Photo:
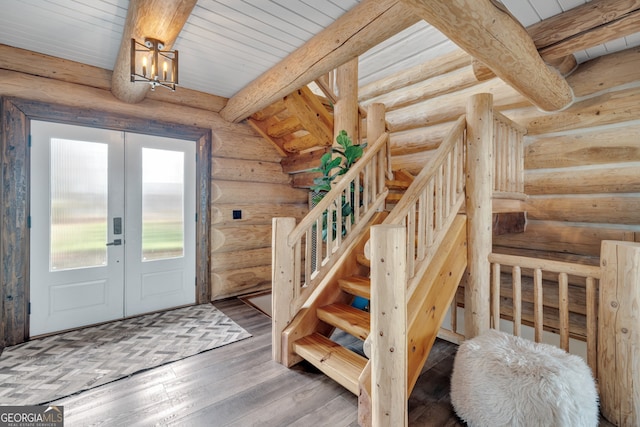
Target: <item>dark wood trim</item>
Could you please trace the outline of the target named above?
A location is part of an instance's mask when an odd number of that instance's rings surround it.
[[[210,190],[212,133],[210,129],[106,113],[96,109],[86,110],[48,103],[14,98],[2,98],[2,131],[0,136],[2,168],[0,191],[0,259],[2,263],[0,270],[0,312],[0,331],[4,332],[0,340],[0,347],[14,345],[28,340],[29,334],[28,306],[29,302],[29,231],[27,224],[29,209],[29,166],[28,143],[31,120],[40,120],[192,140],[197,141],[197,193],[196,258],[196,303],[210,302]]]
[[[28,286],[29,264],[29,254],[28,250],[29,232],[27,225],[27,213],[29,208],[28,183],[29,158],[28,153],[28,118],[20,109],[9,100],[2,101],[2,148],[0,153],[2,160],[2,180],[0,220],[0,258],[1,262],[0,277],[2,304],[2,314],[0,321],[3,337],[0,337],[0,344],[7,346],[23,342],[28,335],[28,312],[29,290]]]

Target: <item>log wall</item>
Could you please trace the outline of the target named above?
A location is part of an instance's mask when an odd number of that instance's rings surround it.
[[[281,170],[281,156],[272,145],[262,138],[247,123],[233,124],[222,119],[217,112],[219,106],[207,102],[210,96],[189,91],[190,97],[180,98],[178,102],[166,102],[156,99],[148,99],[136,104],[128,104],[118,101],[106,87],[91,87],[68,81],[31,75],[28,70],[17,70],[10,64],[0,68],[0,97],[11,97],[31,101],[46,102],[66,108],[80,109],[93,117],[89,125],[98,127],[112,121],[114,116],[125,116],[148,121],[151,129],[159,123],[170,123],[212,130],[210,166],[211,171],[209,244],[210,248],[209,277],[211,301],[270,288],[270,252],[271,218],[275,216],[303,217],[307,210],[307,191],[291,189],[288,175]],[[77,64],[51,57],[46,57],[53,68],[62,71]],[[241,219],[233,219],[234,211],[240,211]],[[86,73],[109,72],[90,68]],[[88,75],[87,82],[95,81],[94,75]]]
[[[440,137],[464,111],[465,102],[472,94],[487,91],[493,94],[496,109],[529,130],[525,140],[525,192],[530,195],[527,205],[528,225],[524,234],[510,234],[494,237],[494,251],[599,265],[600,241],[607,239],[640,241],[640,75],[637,71],[640,66],[640,48],[632,48],[581,64],[567,79],[574,91],[576,101],[568,108],[558,113],[545,113],[534,107],[523,97],[497,78],[481,82],[472,80],[471,61],[461,60],[464,54],[447,56],[422,65],[422,69],[444,70],[438,74],[426,74],[424,79],[408,78],[417,74],[415,70],[407,70],[384,80],[385,91],[361,91],[360,103],[387,102],[394,170],[406,169],[416,174],[439,143]]]

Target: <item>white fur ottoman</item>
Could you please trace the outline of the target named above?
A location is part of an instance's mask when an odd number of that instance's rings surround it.
[[[582,359],[551,345],[541,344],[494,330],[490,330],[460,345],[455,359],[451,383],[451,400],[456,413],[471,427],[526,426],[597,427],[599,422],[598,399],[595,383],[590,369]]]

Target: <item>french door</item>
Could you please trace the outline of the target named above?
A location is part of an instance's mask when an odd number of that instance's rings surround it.
[[[39,121],[31,121],[30,270],[30,336],[40,335],[188,304],[195,303],[195,143],[191,141]]]

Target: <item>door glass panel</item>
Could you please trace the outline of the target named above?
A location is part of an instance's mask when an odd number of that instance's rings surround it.
[[[107,249],[105,245],[107,241],[108,201],[108,144],[100,143],[51,138],[50,182],[51,200],[50,211],[51,229],[50,248],[50,271],[93,267],[107,264]]]
[[[170,258],[183,257],[184,251],[184,153],[167,150],[142,148],[142,260],[147,261]]]

